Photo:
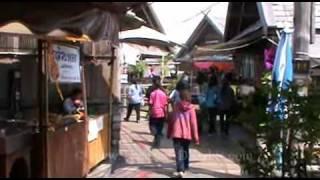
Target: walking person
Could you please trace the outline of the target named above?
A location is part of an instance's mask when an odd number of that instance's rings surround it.
[[[232,113],[232,108],[235,102],[235,97],[233,89],[232,89],[230,84],[231,76],[230,74],[226,74],[222,79],[222,83],[220,89],[218,104],[219,117],[220,123],[221,132],[224,132],[227,136],[229,133],[229,123]]]
[[[209,135],[211,135],[216,132],[216,120],[218,113],[217,104],[218,106],[218,98],[219,93],[218,82],[216,75],[212,75],[209,82],[206,94],[205,102],[206,104],[206,108],[208,109],[209,123]]]
[[[184,173],[186,173],[189,169],[189,160],[190,156],[189,151],[189,146],[192,140],[194,140],[196,144],[199,144],[199,140],[198,129],[196,114],[195,109],[191,102],[191,94],[189,89],[184,89],[180,91],[180,97],[181,101],[176,104],[174,108],[174,113],[168,124],[168,132],[167,134],[168,138],[172,138],[173,140],[174,147],[176,159],[176,172],[173,174],[178,177],[183,177]]]
[[[144,99],[144,91],[142,87],[138,84],[136,79],[133,79],[132,82],[133,83],[129,86],[128,97],[129,102],[128,105],[126,118],[123,120],[128,121],[131,115],[133,109],[135,109],[136,113],[136,122],[139,123],[140,119],[140,112],[141,104],[143,103]]]
[[[198,113],[197,111],[197,114],[199,118],[197,118],[198,120],[198,124],[199,134],[201,134],[203,129],[203,122],[207,122],[208,120],[208,110],[206,104],[206,97],[208,86],[208,76],[205,74],[207,73],[199,72],[197,77],[196,81],[198,85],[198,90],[197,95],[198,93],[198,103],[200,108],[200,112]]]
[[[183,81],[179,81],[177,84],[175,89],[170,93],[169,98],[172,109],[174,108],[174,105],[180,101],[180,96],[179,91],[185,88],[186,88],[186,87]]]
[[[151,131],[154,135],[154,140],[153,147],[157,149],[160,145],[160,143],[162,135],[163,126],[167,116],[167,112],[168,98],[165,91],[162,87],[160,81],[158,78],[154,80],[153,89],[153,90],[150,95],[149,102],[149,107],[150,125]]]

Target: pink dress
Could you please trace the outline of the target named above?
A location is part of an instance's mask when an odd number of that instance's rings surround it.
[[[156,118],[162,118],[166,116],[166,107],[168,103],[168,98],[166,94],[166,93],[159,89],[155,89],[157,90],[152,91],[149,102],[151,106],[151,117]]]

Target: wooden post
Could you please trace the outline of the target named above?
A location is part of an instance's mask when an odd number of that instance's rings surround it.
[[[80,64],[81,68],[82,67],[80,73],[81,73],[81,77],[82,81],[81,85],[82,85],[83,98],[85,110],[85,118],[84,123],[83,121],[85,127],[85,131],[88,132],[89,132],[89,126],[88,128],[89,123],[89,119],[87,103],[87,90],[85,74],[85,63],[82,64],[82,66],[81,67],[81,63]],[[87,174],[89,170],[89,143],[86,138],[85,140],[86,140],[85,144],[85,148],[84,153],[85,153],[84,158],[84,167],[83,171]],[[80,45],[80,62],[81,62],[81,60],[85,61],[85,58],[83,52],[83,45]],[[86,136],[87,138],[88,136],[88,134],[86,132]]]
[[[309,78],[309,66],[310,68],[309,59],[309,45],[310,41],[311,9],[311,2],[295,2],[294,5],[294,39],[293,43],[294,47],[294,55],[295,77],[296,83],[302,86],[303,86],[307,85]]]
[[[112,148],[113,150],[113,141],[112,143],[113,137],[112,133],[113,119],[113,81],[114,67],[115,53],[115,49],[112,44],[111,47],[111,62],[110,67],[111,65],[110,75],[109,96],[109,121],[108,128],[109,126],[108,137],[108,143],[110,143],[111,147],[110,152],[112,153],[109,156],[112,162],[111,161],[111,166],[115,165],[114,164],[114,160],[113,153]]]
[[[47,144],[47,130],[48,108],[48,79],[46,55],[47,55],[45,50],[47,47],[45,41],[41,40],[38,40],[38,71],[39,81],[38,89],[39,109],[39,127],[38,125],[40,136],[40,143],[38,147],[40,148],[40,165],[39,163],[41,169],[39,169],[40,173],[39,173],[41,177],[48,177],[48,171]]]
[[[310,20],[311,18],[310,33],[310,44],[314,44],[315,42],[315,36],[316,32],[315,23],[315,2],[311,2],[311,12],[310,16],[311,14]]]
[[[161,77],[160,75],[161,79],[161,83],[163,86],[164,76],[164,55],[162,55],[161,58]]]

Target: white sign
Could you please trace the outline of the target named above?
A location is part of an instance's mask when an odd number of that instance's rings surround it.
[[[103,129],[104,125],[103,119],[104,121],[104,116],[100,116],[98,117],[93,117],[95,118],[89,117],[89,125],[88,129],[89,131],[88,137],[88,141],[90,142],[98,138],[99,132]]]
[[[72,47],[63,45],[53,44],[53,58],[56,63],[57,63],[58,69],[58,77],[57,81],[63,83],[79,83],[81,82],[80,69],[80,55],[79,48],[75,47]],[[52,81],[56,81],[55,80],[51,78]]]
[[[99,131],[97,125],[97,123],[95,119],[89,118],[89,126],[88,131],[89,129],[88,137],[88,141],[90,142],[98,138],[98,135]]]
[[[104,119],[104,116],[99,116],[96,120],[98,131],[99,131],[103,130],[104,126],[104,121],[103,123]]]
[[[121,74],[121,83],[128,83],[128,74]]]

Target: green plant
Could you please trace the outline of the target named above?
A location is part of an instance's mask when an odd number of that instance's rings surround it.
[[[139,61],[135,64],[137,65],[133,65],[129,66],[128,71],[129,73],[138,78],[143,78],[145,72],[147,68],[147,66],[145,62],[143,61]]]
[[[169,63],[172,62],[173,58],[173,54],[169,54],[163,58],[163,68],[162,66],[163,70],[164,76],[166,76],[170,75],[170,72]]]
[[[290,89],[281,91],[273,86],[271,88],[269,78],[265,78],[261,88],[259,88],[253,96],[246,101],[246,106],[238,118],[245,122],[250,123],[254,130],[255,137],[258,143],[254,145],[246,144],[242,144],[246,154],[251,154],[250,158],[247,156],[241,156],[240,160],[243,170],[252,175],[259,177],[272,177],[277,176],[275,172],[280,172],[281,175],[287,177],[306,177],[310,176],[307,172],[307,166],[316,158],[312,155],[314,150],[313,148],[318,142],[320,138],[320,100],[319,96],[315,95],[304,97],[298,95],[299,87],[293,85]],[[271,113],[266,113],[266,110],[269,106],[267,101],[275,102],[279,100],[279,94],[287,101],[283,104],[286,106],[286,118],[283,120],[279,111],[275,111]],[[277,161],[279,153],[276,151],[280,144],[283,150],[281,167]]]

